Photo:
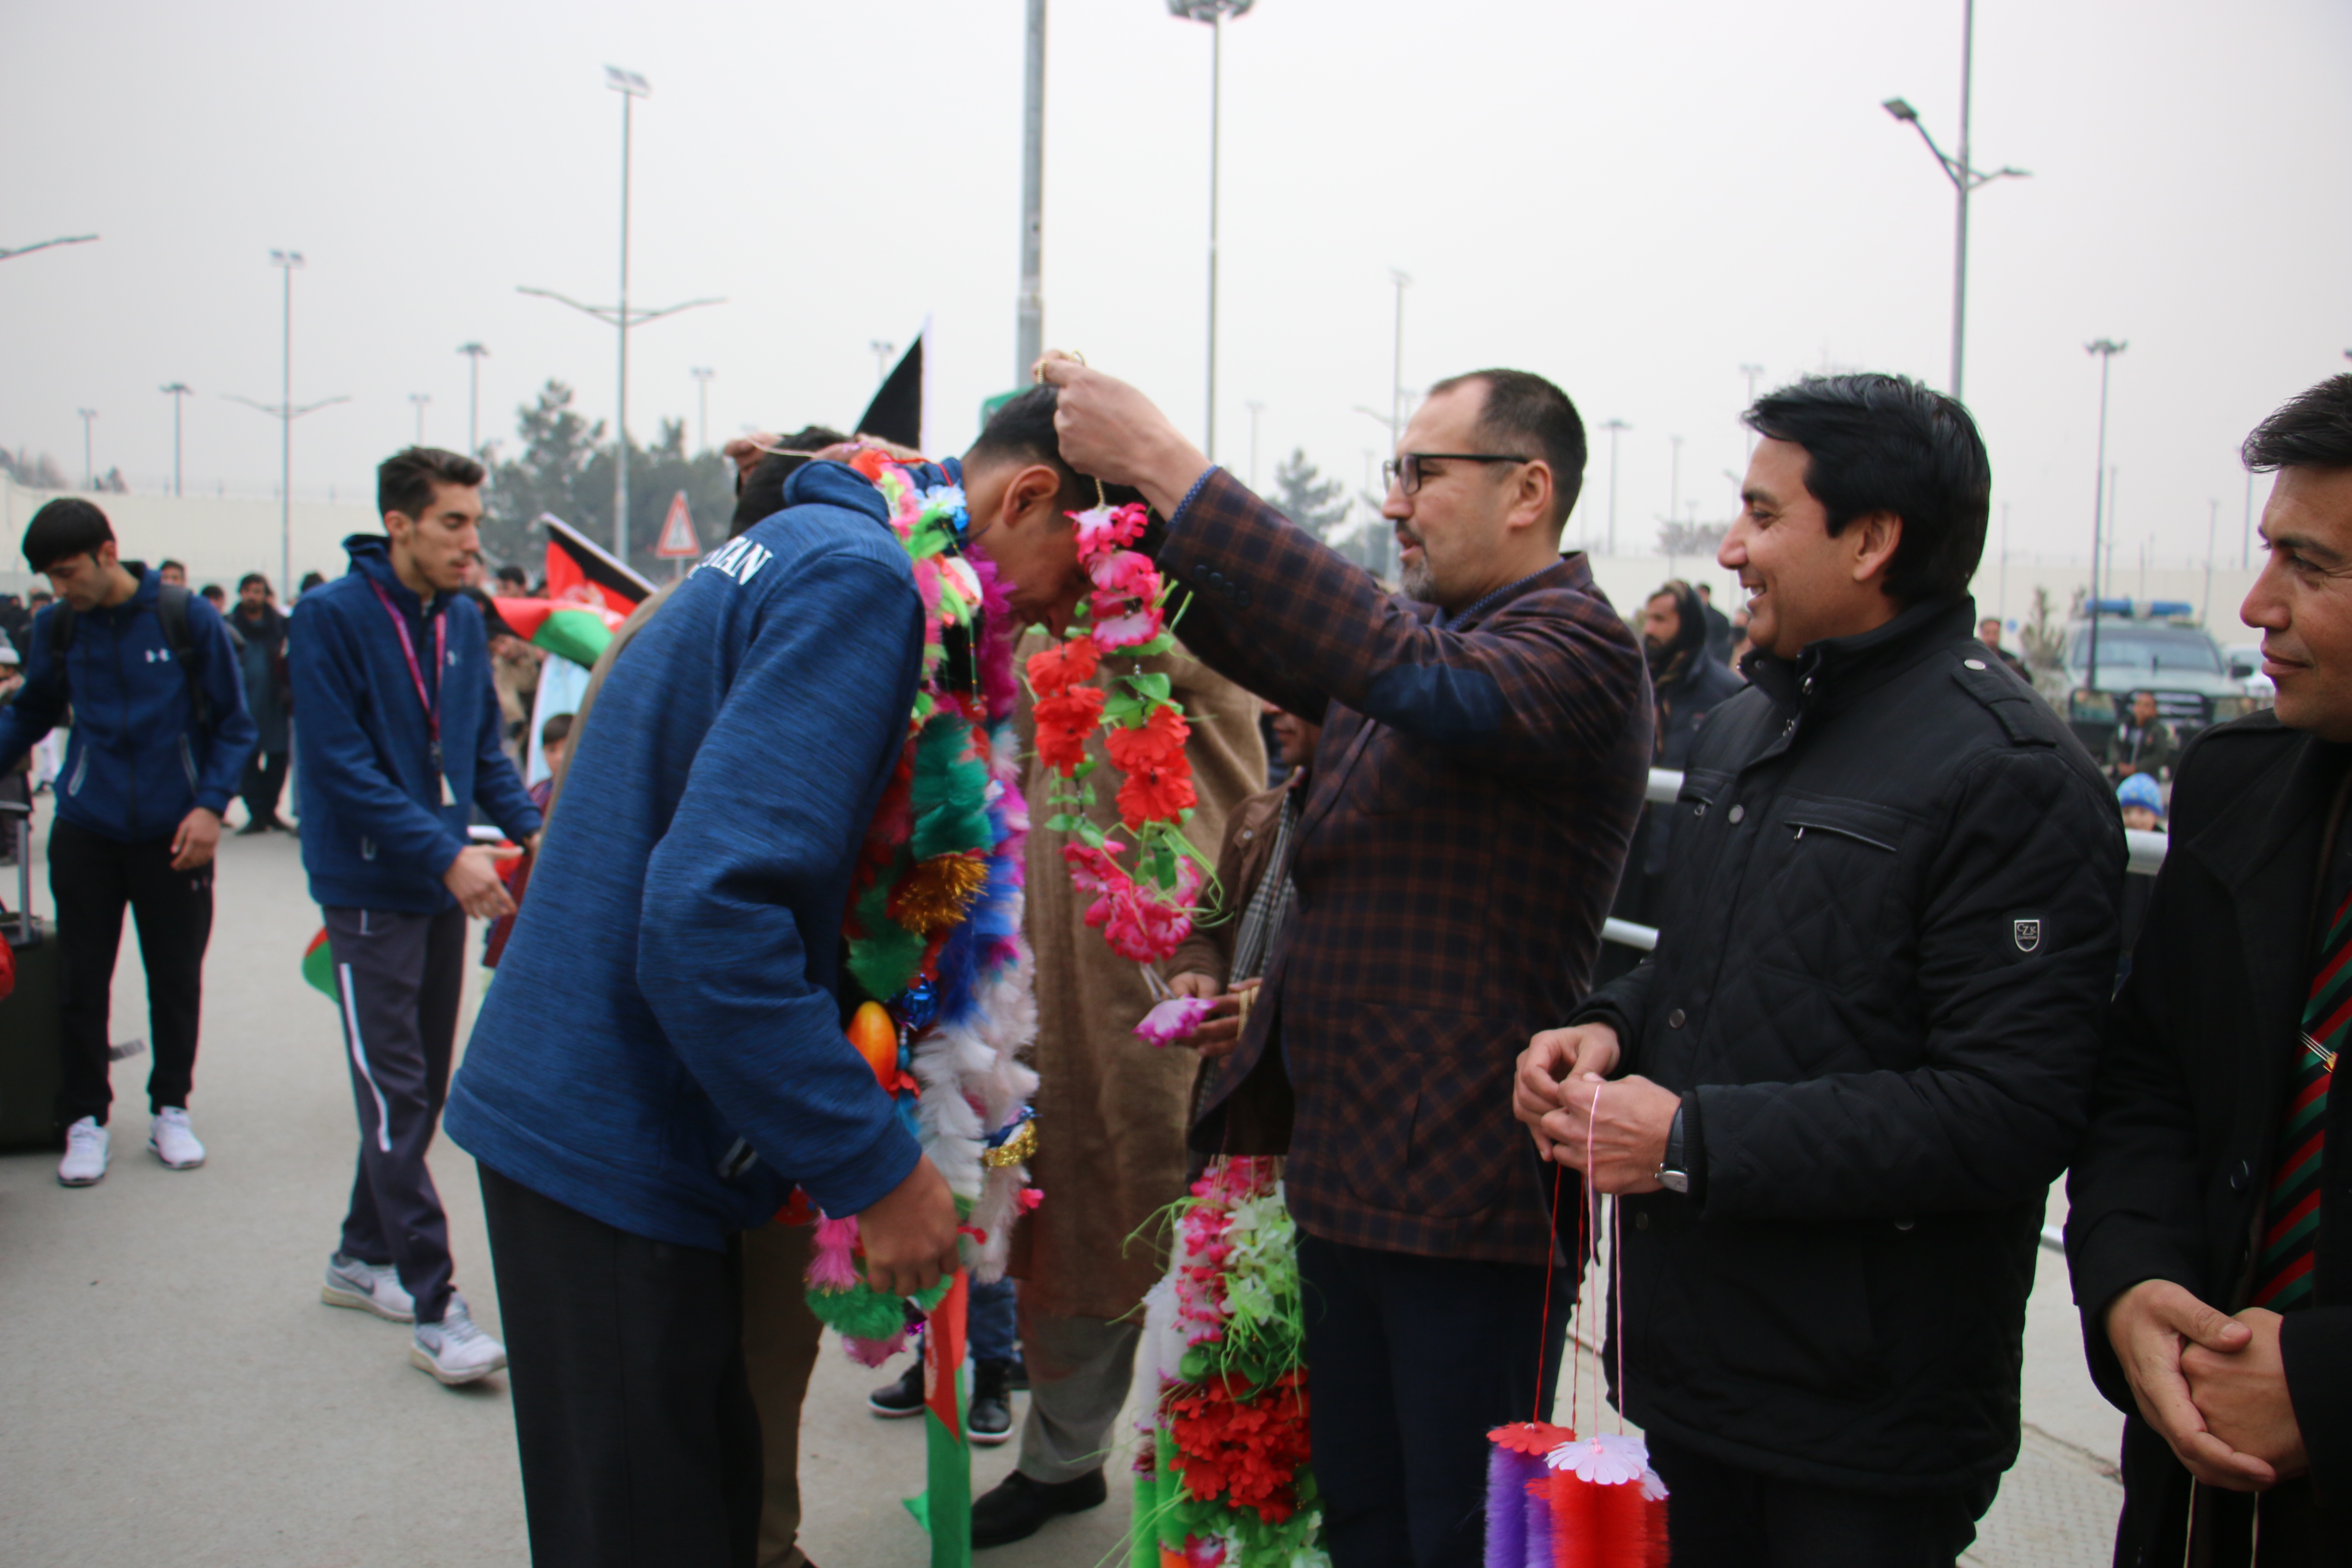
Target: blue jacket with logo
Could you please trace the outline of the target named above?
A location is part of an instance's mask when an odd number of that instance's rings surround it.
[[[300,596],[290,621],[289,655],[295,700],[294,744],[303,856],[312,898],[322,906],[433,914],[455,905],[441,878],[468,842],[467,828],[475,802],[509,837],[520,839],[539,830],[541,820],[500,745],[500,722],[480,612],[460,594],[438,593],[426,604],[397,579],[384,536],[362,534],[344,541],[352,564],[346,575]],[[419,675],[436,699],[449,804],[430,760],[431,729],[416,684]],[[413,672],[398,630],[375,589],[380,588],[406,628],[418,664]],[[436,621],[446,626],[446,650],[436,658]]]
[[[210,733],[197,730],[188,676],[172,652],[156,607],[162,579],[138,562],[122,563],[138,581],[136,592],[121,605],[76,614],[73,639],[61,662],[52,652],[56,604],[36,615],[22,650],[26,683],[0,713],[0,771],[13,766],[29,748],[73,712],[64,771],[56,785],[59,818],[118,843],[135,844],[172,838],[182,820],[198,805],[220,814],[237,790],[257,734],[247,708],[239,658],[225,621],[210,604],[192,594],[188,603],[188,637],[211,711]]]
[[[730,1233],[766,1222],[797,1182],[831,1215],[856,1214],[892,1190],[914,1167],[919,1147],[842,1029],[836,997],[841,928],[858,851],[905,733],[921,658],[921,610],[909,563],[877,491],[844,465],[811,462],[786,481],[785,508],[704,560],[615,658],[569,755],[560,809],[447,1102],[446,1131],[481,1162],[542,1195],[634,1235],[719,1249]]]

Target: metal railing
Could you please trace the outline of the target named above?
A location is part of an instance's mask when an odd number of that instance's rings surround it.
[[[2126,834],[2128,854],[2127,871],[2132,874],[2154,876],[2163,864],[2168,842],[2167,834],[2126,829]],[[1654,927],[1614,918],[1605,920],[1601,939],[1645,952],[1654,951],[1659,934]],[[1685,778],[1680,771],[1654,769],[1650,772],[1645,799],[1652,804],[1670,804],[1678,798]]]

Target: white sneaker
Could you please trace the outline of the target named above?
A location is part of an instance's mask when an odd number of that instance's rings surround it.
[[[97,1122],[94,1117],[86,1116],[72,1123],[67,1131],[67,1151],[57,1171],[59,1184],[74,1188],[94,1184],[105,1175],[110,1159],[110,1136],[107,1129]]]
[[[446,1386],[468,1384],[505,1368],[509,1363],[503,1346],[474,1323],[464,1300],[453,1293],[441,1322],[416,1324],[410,1357],[412,1363]]]
[[[169,1169],[184,1171],[200,1167],[206,1159],[205,1148],[193,1132],[188,1112],[182,1107],[165,1107],[157,1111],[152,1121],[148,1147]]]
[[[398,1280],[396,1269],[391,1265],[373,1265],[338,1253],[331,1258],[320,1296],[326,1304],[368,1310],[388,1321],[405,1323],[414,1321],[414,1300]]]

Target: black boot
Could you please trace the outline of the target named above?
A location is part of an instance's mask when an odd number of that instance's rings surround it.
[[[978,1360],[973,1363],[973,1386],[967,1415],[967,1427],[971,1443],[991,1447],[1001,1445],[1012,1436],[1011,1381],[1013,1363],[1008,1361]]]
[[[972,1509],[972,1545],[976,1550],[1003,1545],[1027,1538],[1055,1516],[1087,1510],[1103,1504],[1108,1495],[1105,1478],[1100,1469],[1064,1483],[1041,1483],[1015,1470],[1003,1482],[974,1501]]]
[[[920,1415],[925,1408],[924,1361],[919,1352],[915,1361],[899,1379],[886,1387],[875,1390],[868,1397],[869,1409],[878,1415],[889,1418],[901,1418]]]

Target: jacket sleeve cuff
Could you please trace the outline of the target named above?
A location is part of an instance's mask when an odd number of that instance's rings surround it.
[[[894,1191],[913,1170],[922,1152],[915,1139],[894,1117],[869,1149],[825,1172],[800,1175],[798,1183],[828,1216],[842,1217],[858,1214]]]
[[[211,811],[217,816],[225,815],[231,796],[225,792],[208,789],[197,793],[194,798],[194,806]]]
[[[2281,1326],[2281,1349],[2288,1391],[2309,1462],[2313,1491],[2319,1496],[2341,1496],[2352,1482],[2352,1307],[2309,1308],[2284,1315]]]
[[[1194,480],[1169,520],[1167,527],[1169,535],[1172,536],[1175,531],[1188,514],[1194,501],[1213,475],[1220,471],[1220,466],[1213,462]]]
[[[1686,1196],[1694,1207],[1703,1210],[1706,1194],[1706,1164],[1704,1123],[1699,1093],[1694,1089],[1682,1096],[1682,1114],[1684,1124],[1683,1167],[1687,1178]]]

